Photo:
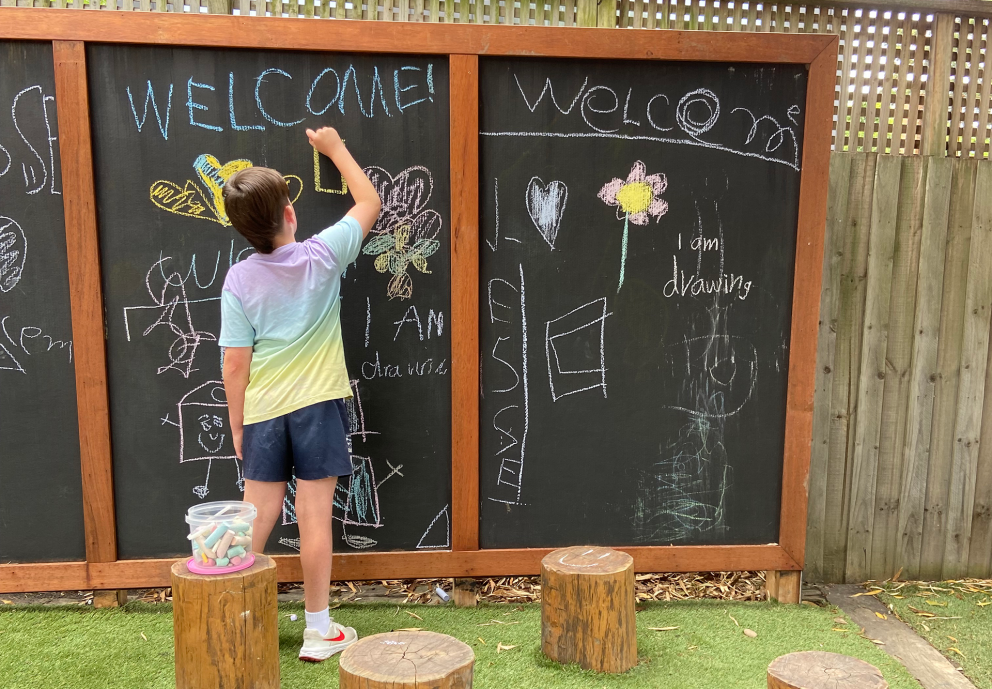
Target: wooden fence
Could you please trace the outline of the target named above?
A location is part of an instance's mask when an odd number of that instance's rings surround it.
[[[908,157],[836,152],[832,153],[821,309],[806,562],[807,579],[860,581],[896,575],[933,579],[992,575],[992,372],[989,337],[992,308],[992,162],[923,156]]]
[[[992,75],[989,62],[992,34],[992,0],[877,0],[873,3],[842,0],[814,3],[756,2],[749,0],[447,0],[185,0],[0,0],[2,5],[88,8],[345,19],[614,27],[644,29],[720,30],[798,33],[837,33],[840,37],[835,108],[834,150],[988,158],[992,147]]]

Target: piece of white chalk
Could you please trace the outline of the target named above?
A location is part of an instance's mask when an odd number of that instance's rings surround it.
[[[214,525],[206,525],[195,531],[187,536],[188,540],[194,541],[198,536],[205,537],[212,529]]]
[[[442,601],[447,602],[450,600],[450,596],[440,587],[436,587],[435,592]]]
[[[290,620],[294,622],[297,621],[298,618],[296,614],[291,614],[290,616]]]

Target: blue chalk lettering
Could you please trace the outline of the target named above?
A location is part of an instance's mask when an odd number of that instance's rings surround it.
[[[234,92],[234,75],[232,71],[229,75],[229,109],[230,121],[232,129],[239,131],[260,130],[264,130],[265,129],[264,125],[248,125],[242,126],[237,124],[235,114],[233,90]]]
[[[406,108],[427,100],[427,96],[405,104],[401,103],[401,93],[417,88],[419,84],[413,84],[403,87],[400,86],[399,77],[401,71],[422,71],[419,67],[405,66],[397,70],[394,70],[394,91],[396,106],[401,112]]]
[[[149,101],[151,102],[152,108],[160,130],[165,140],[168,140],[168,132],[171,109],[171,103],[173,92],[173,84],[169,83],[169,92],[164,125],[156,102],[151,81],[147,80],[147,86],[146,97],[144,103],[143,115],[139,121],[131,92],[129,87],[126,89],[132,111],[139,133],[141,132],[147,117]]]
[[[344,103],[346,90],[350,79],[355,91],[360,109],[363,115],[367,117],[371,117],[370,113],[366,112],[357,82],[357,74],[353,65],[350,64],[344,75],[339,93],[338,104],[338,108],[341,114],[345,115],[345,107]]]
[[[332,68],[327,68],[322,71],[314,81],[312,85],[306,101],[306,106],[309,112],[316,116],[323,115],[337,100],[339,96],[341,88],[340,79],[336,71]],[[312,99],[315,91],[320,81],[328,73],[333,73],[336,83],[334,96],[330,99],[325,107],[319,111],[315,111],[312,106]]]
[[[347,87],[350,79],[356,95],[360,109],[363,115],[370,118],[374,116],[374,108],[377,90],[381,107],[387,116],[391,116],[386,102],[384,88],[377,67],[374,68],[370,97],[369,107],[366,111],[358,85],[357,73],[353,65],[350,65],[343,78],[338,100],[338,107],[341,114],[345,114],[344,100]]]
[[[429,92],[431,95],[430,99],[433,103],[433,95],[435,91],[434,87],[433,78],[433,64],[429,62],[427,70],[427,81]]]
[[[391,116],[386,103],[384,90],[377,67],[374,67],[372,89],[370,97],[370,111],[371,115],[374,115],[374,110],[375,96],[378,88],[379,100],[386,115]]]
[[[261,102],[260,95],[260,89],[265,77],[269,74],[278,74],[292,80],[292,76],[283,70],[276,68],[271,68],[264,71],[259,76],[256,81],[255,95],[257,107],[265,119],[278,126],[285,127],[291,127],[303,122],[305,118],[299,120],[295,122],[288,123],[277,120],[267,113]]]
[[[203,110],[210,110],[207,106],[193,102],[193,88],[200,88],[215,91],[214,87],[210,85],[194,82],[191,76],[188,82],[188,97],[187,104],[189,111],[190,124],[196,126],[215,131],[223,131],[221,127],[202,123],[194,121],[194,109]]]

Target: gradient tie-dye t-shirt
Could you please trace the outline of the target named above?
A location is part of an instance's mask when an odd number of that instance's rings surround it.
[[[244,413],[244,424],[262,422],[323,401],[352,397],[344,355],[340,319],[340,279],[346,267],[357,259],[363,239],[362,227],[353,217],[347,217],[310,239],[281,246],[269,254],[256,253],[231,267],[225,279],[221,300],[222,324],[219,345],[223,347],[253,347]]]

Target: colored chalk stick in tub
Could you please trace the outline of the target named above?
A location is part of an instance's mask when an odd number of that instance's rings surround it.
[[[229,562],[229,558],[217,558],[216,561],[216,566],[221,567],[228,566]]]
[[[230,525],[231,530],[242,533],[245,532],[249,529],[249,525],[245,523],[238,522]]]
[[[219,558],[227,557],[227,552],[235,536],[234,531],[228,531],[219,541],[215,550],[216,554]]]
[[[205,539],[206,546],[212,548],[229,530],[226,525],[221,524]]]
[[[206,543],[202,537],[198,537],[196,540],[197,545],[201,551],[203,553],[209,558],[215,558],[216,555],[212,548],[206,545]]]
[[[237,566],[241,564],[243,559],[239,556],[233,556],[235,557],[231,558],[230,563],[233,566]]]
[[[251,547],[251,537],[247,536],[238,536],[233,539],[232,545],[236,546]]]
[[[206,537],[213,527],[212,525],[206,525],[187,536],[188,540],[192,541],[199,537],[201,538]]]
[[[227,549],[226,555],[229,559],[237,556],[245,556],[246,551],[243,547],[239,546],[234,546]]]

